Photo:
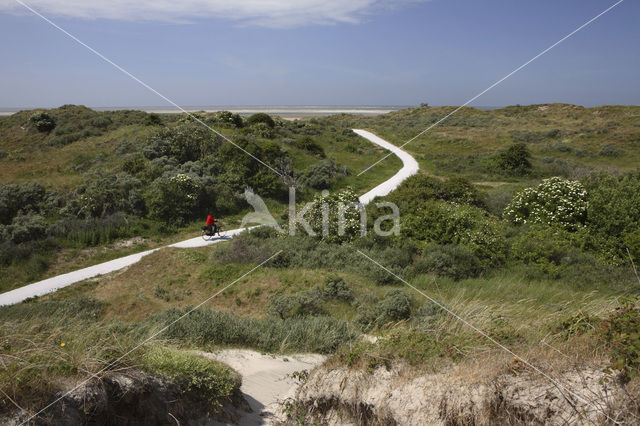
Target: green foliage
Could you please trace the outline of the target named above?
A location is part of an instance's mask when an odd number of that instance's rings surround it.
[[[233,397],[241,383],[241,378],[234,370],[216,361],[205,359],[191,353],[156,347],[147,351],[142,358],[142,368],[152,373],[165,376],[169,378],[175,383],[181,386],[185,391],[197,393],[205,398],[214,406],[221,406],[223,400]]]
[[[352,241],[361,231],[360,216],[360,212],[356,207],[350,206],[358,202],[358,197],[349,187],[335,193],[329,194],[322,193],[316,196],[313,201],[313,204],[306,216],[311,227],[316,234],[317,238],[333,243]]]
[[[125,172],[115,174],[95,175],[87,183],[76,190],[78,196],[69,202],[63,211],[68,214],[78,217],[104,217],[119,212],[141,215],[145,213],[145,204],[142,193],[142,182]]]
[[[572,247],[566,231],[555,229],[550,227],[538,226],[521,233],[515,239],[511,247],[511,256],[515,259],[519,260],[525,263],[534,265],[545,273],[554,277],[558,276],[563,259],[569,255]]]
[[[530,161],[531,155],[527,147],[524,143],[516,143],[508,148],[506,151],[496,154],[492,159],[492,167],[499,172],[512,176],[524,176],[530,173],[532,166]]]
[[[637,298],[620,298],[620,304],[610,316],[602,322],[600,334],[604,340],[608,343],[612,362],[610,367],[621,372],[624,378],[631,378],[637,376],[640,366],[640,309]]]
[[[149,113],[146,118],[145,120],[145,124],[152,126],[159,126],[164,124],[163,120],[160,114],[154,113]]]
[[[31,116],[29,120],[33,125],[39,132],[48,133],[53,130],[56,126],[56,121],[51,115],[46,112],[38,112],[40,113],[35,113]]]
[[[271,296],[269,305],[267,311],[281,319],[293,318],[302,316],[313,315],[319,315],[323,313],[320,296],[317,292],[311,291],[304,291],[291,294],[282,294]]]
[[[408,214],[402,217],[402,236],[420,241],[444,245],[455,244],[464,246],[470,250],[486,265],[491,264],[495,265],[504,261],[506,256],[506,242],[501,233],[501,226],[497,219],[490,216],[484,211],[476,207],[463,205],[457,205],[440,201],[431,201],[426,203],[413,214]]]
[[[325,158],[326,155],[323,148],[309,136],[305,136],[295,140],[294,146],[300,149],[308,152],[320,158]]]
[[[338,166],[333,159],[326,160],[312,164],[303,174],[303,179],[304,185],[316,189],[329,189],[335,182],[337,177],[341,175],[346,175],[346,170],[339,170]]]
[[[36,182],[31,182],[20,185],[16,184],[8,184],[0,186],[0,224],[9,224],[18,213],[42,212],[45,208],[47,203],[47,194],[45,188],[40,184]]]
[[[199,309],[172,325],[172,323],[183,314],[180,310],[172,309],[152,319],[160,325],[170,324],[166,334],[169,338],[202,346],[228,345],[250,347],[260,350],[272,352],[281,352],[298,351],[322,353],[331,353],[340,345],[355,339],[356,335],[347,323],[326,316],[304,316],[282,320],[274,317],[259,319],[237,316],[227,312],[222,312],[205,309]]]
[[[472,183],[468,180],[464,178],[454,178],[444,181],[422,174],[418,174],[408,178],[394,191],[384,199],[394,203],[404,212],[417,210],[426,202],[432,200],[442,200],[460,204],[467,204],[482,207],[484,203],[482,196]]]
[[[584,224],[587,216],[588,203],[586,190],[580,182],[567,180],[557,177],[546,179],[536,188],[526,188],[517,193],[504,212],[504,217],[516,224],[524,224],[529,223],[555,226],[569,230],[575,230]]]
[[[146,196],[150,216],[169,224],[182,224],[189,218],[193,216],[194,212],[199,205],[203,189],[199,181],[192,176],[184,174],[179,174],[169,177],[164,177],[156,179]]]
[[[219,143],[212,132],[200,124],[190,122],[174,127],[161,128],[155,135],[151,137],[143,151],[145,156],[149,159],[159,158],[164,156],[174,158],[181,163],[189,161],[195,161],[215,151],[219,145]]]
[[[383,299],[373,306],[362,305],[358,311],[356,322],[366,330],[376,327],[381,327],[391,322],[395,322],[408,319],[411,315],[411,299],[403,290],[394,289],[388,291]]]
[[[413,266],[409,272],[414,275],[426,273],[433,273],[439,276],[448,277],[457,280],[478,276],[482,270],[482,265],[480,261],[470,249],[457,245],[434,245],[426,248],[424,253],[424,257],[419,259],[414,262]]]
[[[627,257],[625,248],[627,244],[633,247],[632,253],[637,260],[640,253],[635,242],[637,233],[640,228],[640,172],[634,172],[619,176],[615,176],[604,173],[589,175],[583,182],[588,194],[587,225],[590,230],[609,243],[607,249],[610,253],[614,253],[618,258],[623,259]]]
[[[354,295],[352,290],[343,279],[337,276],[330,276],[325,282],[325,284],[322,290],[322,294],[325,299],[333,299],[341,301],[349,302],[353,300]]]
[[[17,244],[35,240],[44,239],[47,235],[48,226],[43,216],[35,214],[31,214],[29,215],[19,215],[14,218],[11,224],[5,227],[0,226],[0,240],[10,241]]]
[[[217,113],[216,117],[219,122],[232,125],[237,128],[243,127],[244,123],[243,119],[239,114],[228,111],[221,111]]]
[[[265,113],[256,113],[247,118],[246,122],[250,126],[255,124],[260,123],[266,124],[269,128],[273,128],[275,127],[275,123],[272,117],[269,115]]]

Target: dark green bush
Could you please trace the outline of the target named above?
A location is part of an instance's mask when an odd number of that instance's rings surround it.
[[[348,302],[352,301],[354,297],[353,291],[351,289],[342,278],[335,276],[327,278],[324,285],[322,289],[322,294],[325,299],[333,299]]]
[[[46,206],[47,200],[47,196],[45,188],[40,184],[36,182],[30,182],[21,185],[15,184],[7,184],[0,187],[0,224],[9,224],[16,215],[20,212],[26,213],[33,212],[42,212]]]
[[[638,375],[640,364],[640,309],[637,298],[621,298],[619,307],[603,321],[600,332],[601,337],[607,342],[610,350],[611,362],[611,368],[621,372],[623,379],[627,380]]]
[[[216,117],[219,122],[233,125],[234,127],[239,128],[243,127],[244,123],[243,119],[239,114],[233,113],[229,111],[221,111],[217,113]]]
[[[262,123],[266,124],[269,128],[273,128],[275,127],[275,123],[272,117],[269,115],[265,113],[257,113],[248,117],[246,121],[248,125],[253,125],[258,123]]]
[[[473,277],[477,277],[483,270],[480,260],[476,257],[472,251],[464,247],[457,245],[446,245],[442,246],[436,245],[425,249],[424,257],[415,261],[410,271],[415,275],[422,273],[433,273],[439,276],[449,277],[456,280]]]
[[[271,296],[269,305],[266,310],[281,319],[293,318],[302,316],[313,315],[321,315],[323,312],[321,305],[321,296],[318,292],[312,291],[304,291],[291,294],[283,294]]]
[[[508,148],[506,151],[496,154],[492,159],[492,168],[498,172],[513,176],[524,176],[530,173],[532,168],[532,165],[530,161],[531,155],[528,149],[524,143],[516,143]]]
[[[486,265],[500,264],[506,257],[506,242],[501,231],[502,226],[497,219],[490,216],[484,211],[476,207],[461,205],[457,205],[439,201],[431,201],[424,204],[416,213],[402,216],[402,236],[420,241],[444,245],[455,244],[464,246],[470,250]]]
[[[42,239],[46,238],[48,226],[44,217],[36,214],[29,214],[27,215],[19,215],[14,218],[11,224],[5,227],[4,234],[6,239],[16,244],[28,242],[29,241]]]
[[[346,175],[346,170],[340,170],[333,159],[327,159],[329,160],[319,162],[312,165],[303,173],[303,181],[306,186],[316,189],[329,189],[339,175]]]
[[[30,117],[30,121],[36,129],[40,132],[47,133],[53,130],[56,126],[56,121],[51,115],[46,112],[38,112],[40,113],[35,113]]]
[[[212,132],[201,125],[197,123],[185,123],[178,126],[169,128],[162,128],[156,134],[152,136],[143,150],[145,156],[149,159],[159,158],[164,156],[175,158],[178,162],[183,163],[189,161],[195,161],[207,155],[215,152],[220,143]]]
[[[305,136],[298,139],[297,138],[294,144],[297,148],[308,152],[320,158],[325,158],[326,156],[323,148],[309,136]]]
[[[358,315],[355,321],[366,330],[376,327],[381,327],[390,322],[395,322],[407,319],[411,316],[411,300],[407,294],[401,290],[395,289],[389,291],[382,300],[373,306],[362,305],[358,311]]]

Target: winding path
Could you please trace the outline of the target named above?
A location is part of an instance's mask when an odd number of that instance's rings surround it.
[[[220,238],[204,241],[200,236],[166,246],[152,249],[113,260],[40,281],[0,294],[0,306],[16,304],[30,298],[44,295],[78,282],[101,275],[116,271],[136,263],[143,257],[165,247],[186,248],[202,247],[228,240],[246,229],[242,228],[223,232]],[[386,195],[395,189],[406,178],[418,172],[418,164],[412,156],[394,145],[365,130],[353,129],[354,132],[375,144],[391,151],[403,161],[403,167],[391,178],[359,197],[359,201],[363,204],[367,204],[376,197]]]

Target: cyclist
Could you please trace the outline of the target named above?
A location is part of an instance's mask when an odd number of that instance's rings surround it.
[[[217,231],[217,226],[216,224],[218,221],[214,219],[212,215],[208,215],[206,221],[206,226],[204,227],[208,232],[209,235],[214,235]]]

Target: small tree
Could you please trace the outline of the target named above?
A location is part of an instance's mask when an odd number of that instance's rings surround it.
[[[36,113],[31,116],[29,120],[38,131],[44,133],[48,133],[55,128],[56,124],[55,119],[46,112],[39,112],[41,113]]]
[[[147,196],[147,203],[151,217],[161,220],[169,224],[183,224],[188,218],[192,217],[199,204],[199,200],[202,189],[199,181],[194,177],[184,174],[178,174],[171,177],[162,177],[155,180]]]
[[[529,174],[532,168],[530,161],[531,154],[524,143],[518,143],[511,146],[505,151],[498,154],[494,159],[496,168],[500,171],[513,176],[523,176]]]

